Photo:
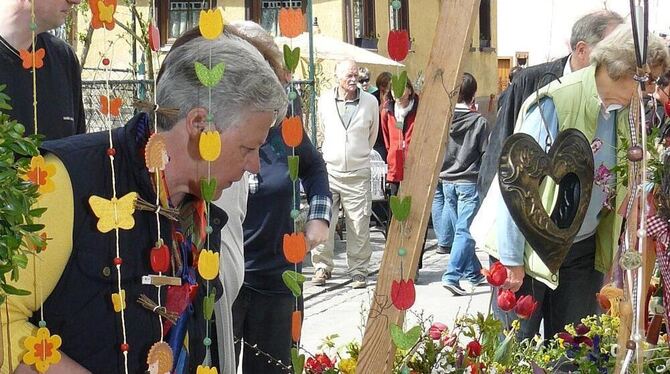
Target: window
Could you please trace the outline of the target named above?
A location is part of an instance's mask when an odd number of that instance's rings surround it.
[[[156,0],[158,17],[158,24],[161,36],[161,44],[165,44],[173,41],[187,31],[198,26],[200,11],[212,7],[216,7],[216,0],[202,1],[204,0],[180,0],[182,1],[169,0],[165,1],[161,0]]]
[[[377,37],[375,23],[375,15],[374,0],[350,0],[353,1],[351,12],[351,28],[347,27],[348,31],[352,33],[355,44],[360,47],[376,49],[377,48],[376,43]]]
[[[266,30],[274,36],[279,35],[278,18],[278,13],[281,8],[301,8],[305,13],[306,1],[300,0],[245,0],[245,13],[246,19],[251,20],[260,24]]]
[[[479,32],[480,48],[490,48],[492,36],[491,31],[491,0],[481,0],[479,11]]]
[[[407,30],[408,35],[410,31],[409,22],[409,13],[408,0],[400,0],[401,7],[395,11],[391,5],[389,6],[390,18],[390,29]]]

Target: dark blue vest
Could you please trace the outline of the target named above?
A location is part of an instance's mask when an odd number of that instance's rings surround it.
[[[107,131],[70,137],[43,143],[43,152],[53,153],[62,160],[68,171],[73,188],[74,208],[73,248],[67,265],[56,287],[44,303],[45,319],[51,332],[62,337],[62,352],[94,373],[123,373],[124,361],[119,347],[123,341],[120,314],[114,312],[110,296],[117,291],[117,275],[113,260],[115,256],[114,231],[102,235],[96,228],[97,221],[87,201],[92,194],[108,199],[112,196],[110,163],[106,151],[109,146]],[[156,225],[154,212],[136,210],[134,214],[135,226],[130,230],[120,230],[120,256],[122,260],[122,287],[126,293],[125,315],[129,348],[129,373],[143,373],[147,367],[146,359],[149,348],[160,339],[160,328],[156,314],[143,308],[136,300],[142,293],[157,301],[157,287],[141,284],[141,276],[153,273],[149,263],[149,252],[156,240]],[[149,125],[146,114],[139,114],[125,126],[111,131],[116,155],[114,163],[118,199],[129,192],[135,191],[146,201],[155,202],[155,195],[138,141],[143,141],[136,127]],[[197,300],[193,304],[194,312],[188,327],[190,347],[189,371],[193,373],[204,356],[203,340],[205,325],[202,310],[202,302],[205,288],[201,278]],[[211,250],[219,251],[220,231],[228,218],[223,211],[212,205],[210,212],[210,223],[214,230],[210,236]],[[161,237],[171,245],[170,221],[161,216]],[[166,287],[162,287],[161,301],[166,301]],[[222,290],[217,277],[213,287]],[[35,313],[32,322],[36,325],[39,313]]]

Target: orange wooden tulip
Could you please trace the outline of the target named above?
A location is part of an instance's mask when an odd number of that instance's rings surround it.
[[[292,338],[294,342],[298,342],[300,340],[301,334],[301,330],[302,318],[301,311],[294,311],[292,314]]]
[[[304,258],[306,251],[306,244],[304,235],[301,231],[300,233],[285,234],[283,238],[283,248],[284,254],[288,262],[295,264],[302,262]]]
[[[305,23],[303,14],[301,9],[281,8],[278,15],[278,20],[281,34],[286,37],[293,38],[298,36],[304,32],[304,25]]]
[[[282,137],[285,143],[290,147],[296,147],[302,142],[303,136],[303,130],[301,121],[300,117],[296,116],[291,117],[287,118],[282,121]]]

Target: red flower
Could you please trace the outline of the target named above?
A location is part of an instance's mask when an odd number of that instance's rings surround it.
[[[515,294],[510,290],[503,290],[499,288],[498,291],[497,302],[500,309],[507,312],[513,309],[516,305],[517,300]]]
[[[519,318],[524,319],[529,319],[533,314],[538,306],[538,302],[530,295],[524,295],[519,298],[515,307],[514,310]]]
[[[411,278],[407,280],[395,281],[392,282],[391,299],[393,304],[397,309],[402,310],[407,310],[414,304],[416,295],[415,291],[414,282]]]
[[[391,30],[389,33],[387,44],[388,51],[390,58],[396,61],[400,61],[404,60],[407,56],[409,51],[409,36],[407,30]]]
[[[442,337],[442,333],[446,331],[448,327],[444,324],[439,322],[434,322],[429,329],[429,336],[434,340],[438,340]]]
[[[474,340],[467,344],[466,349],[468,356],[474,358],[480,356],[481,352],[481,345],[478,341]]]
[[[482,269],[481,273],[486,276],[487,280],[492,286],[497,287],[502,286],[505,282],[507,278],[507,270],[504,265],[499,262],[495,262],[490,269]]]
[[[325,354],[321,353],[309,358],[306,360],[305,367],[305,372],[308,374],[320,374],[324,373],[327,369],[333,369],[336,363]]]

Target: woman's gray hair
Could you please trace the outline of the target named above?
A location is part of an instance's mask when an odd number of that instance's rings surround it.
[[[273,71],[256,48],[239,37],[225,31],[215,40],[207,40],[202,37],[194,38],[172,50],[167,56],[163,64],[163,70],[157,86],[156,101],[160,107],[179,108],[179,116],[175,119],[159,114],[157,124],[161,130],[169,130],[179,121],[185,118],[190,110],[197,107],[208,108],[218,129],[223,130],[242,124],[248,114],[255,112],[275,112],[278,118],[284,117],[288,103],[286,94]],[[223,62],[225,66],[223,77],[219,83],[212,88],[210,105],[208,88],[202,85],[196,75],[194,66],[196,61],[208,66]]]
[[[595,46],[590,55],[590,62],[599,66],[605,66],[607,70],[609,77],[616,80],[626,76],[631,76],[636,73],[637,64],[632,29],[630,24],[624,24],[619,26],[614,30],[608,36]],[[650,67],[661,67],[664,73],[670,65],[668,49],[663,40],[657,36],[650,33],[648,37],[647,62]]]

